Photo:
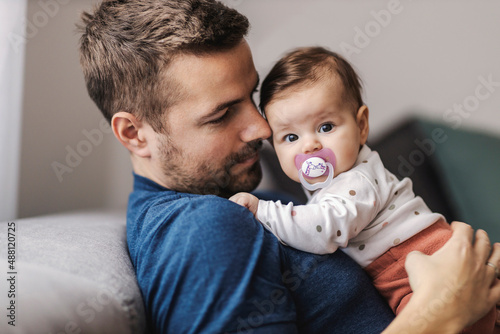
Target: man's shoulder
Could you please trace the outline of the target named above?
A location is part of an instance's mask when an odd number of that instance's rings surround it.
[[[160,239],[169,239],[176,236],[195,234],[199,237],[207,237],[214,234],[214,231],[224,231],[220,238],[225,236],[230,237],[240,233],[254,233],[261,228],[260,224],[256,221],[250,211],[224,198],[210,195],[199,195],[175,193],[155,196],[140,206],[135,207],[130,202],[129,209],[128,223],[131,233],[135,230],[133,238]]]
[[[233,211],[237,208],[228,200],[214,195],[202,195],[178,192],[165,189],[141,189],[133,191],[130,195],[128,205],[128,211],[132,213],[139,211],[151,213],[155,213],[160,212],[164,214],[174,210],[179,214],[184,214],[193,215],[202,214],[206,211],[214,211],[224,213],[227,211]]]
[[[150,225],[150,223],[172,219],[182,218],[182,220],[188,219],[214,219],[216,220],[231,217],[245,215],[245,211],[239,206],[223,198],[213,195],[202,195],[173,191],[162,186],[147,178],[134,174],[134,190],[130,195],[128,205],[128,220],[130,224]]]
[[[194,195],[190,194],[186,196],[180,196],[175,199],[170,199],[166,202],[160,199],[151,204],[149,210],[159,212],[163,211],[164,214],[169,215],[173,215],[173,218],[180,219],[198,220],[199,219],[205,222],[212,220],[215,221],[227,219],[244,219],[248,218],[248,210],[224,198],[211,195]]]
[[[255,299],[265,300],[281,281],[279,246],[278,241],[257,222],[249,210],[225,199],[213,196],[182,196],[163,205],[159,200],[149,207],[148,222],[142,226],[140,220],[136,226],[141,230],[135,238],[137,245],[132,252],[137,274],[137,278],[147,304],[158,317],[157,323],[162,322],[188,327],[190,323],[179,323],[179,319],[184,319],[195,314],[203,314],[214,313],[214,319],[228,318],[234,328],[238,327],[237,316],[244,317],[255,309],[251,301]],[[265,316],[268,323],[290,321],[288,317],[289,306],[284,305],[279,307],[281,313]],[[215,300],[217,307],[212,306]],[[218,330],[208,332],[223,332]]]

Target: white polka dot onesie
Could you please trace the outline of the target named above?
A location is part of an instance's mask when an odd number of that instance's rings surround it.
[[[307,192],[310,201],[305,205],[281,204],[281,202],[264,201],[260,200],[256,217],[260,221],[285,244],[303,251],[319,254],[334,253],[339,247],[363,267],[365,267],[390,248],[401,243],[444,217],[436,213],[432,213],[421,198],[414,195],[411,180],[407,178],[400,181],[384,167],[378,154],[364,145],[353,168],[336,176],[328,187],[316,191],[311,195]]]

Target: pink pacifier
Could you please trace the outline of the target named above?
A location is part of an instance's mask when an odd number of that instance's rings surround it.
[[[311,154],[298,154],[295,158],[295,164],[298,171],[301,184],[308,190],[313,191],[328,186],[332,181],[334,174],[334,166],[336,162],[335,156],[332,150],[325,148]],[[313,179],[323,175],[328,172],[328,176],[325,181],[312,184],[305,179]]]

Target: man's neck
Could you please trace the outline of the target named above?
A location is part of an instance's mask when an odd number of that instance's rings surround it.
[[[141,176],[151,180],[160,185],[168,189],[172,189],[166,181],[160,178],[155,175],[161,175],[161,171],[156,170],[150,162],[146,159],[136,157],[133,155],[131,155],[131,160],[134,173]]]

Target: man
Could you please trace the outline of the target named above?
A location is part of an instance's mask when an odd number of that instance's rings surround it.
[[[111,124],[116,138],[129,150],[134,171],[134,190],[130,196],[127,227],[128,245],[146,307],[149,322],[156,333],[380,333],[394,317],[371,285],[363,271],[340,251],[324,257],[300,252],[284,246],[258,223],[249,211],[224,199],[237,192],[254,190],[261,178],[258,150],[262,141],[271,135],[270,129],[255,107],[253,95],[258,85],[258,77],[245,36],[248,29],[248,20],[236,11],[212,0],[117,0],[100,3],[93,14],[83,14],[84,25],[81,43],[81,62],[90,96]]]

